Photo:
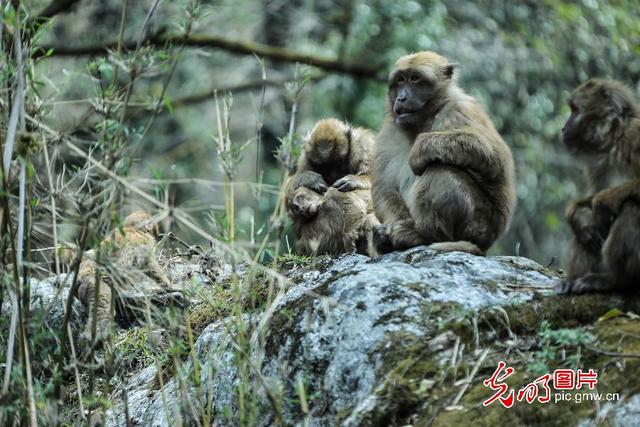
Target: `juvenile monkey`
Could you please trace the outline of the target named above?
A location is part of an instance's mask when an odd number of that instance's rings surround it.
[[[573,233],[569,256],[568,277],[559,284],[558,291],[565,294],[605,291],[636,291],[640,282],[640,109],[631,91],[619,82],[600,79],[590,79],[578,87],[569,98],[571,114],[563,129],[563,140],[568,150],[583,162],[588,186],[587,192],[588,196],[572,203],[567,211],[567,219]]]
[[[461,90],[454,81],[455,65],[434,52],[421,52],[400,58],[391,71],[388,83],[388,113],[376,140],[376,151],[372,171],[373,184],[372,189],[375,212],[382,223],[394,250],[426,244],[437,250],[461,250],[473,253],[484,253],[507,228],[516,204],[514,163],[510,149],[504,142],[478,101]]]
[[[304,255],[333,254],[334,255],[356,251],[360,253],[374,255],[370,253],[371,249],[368,244],[367,233],[371,228],[379,223],[373,214],[368,214],[371,196],[369,190],[355,190],[343,193],[335,188],[329,188],[324,195],[318,193],[305,187],[299,187],[294,193],[294,204],[297,208],[296,213],[291,215],[293,220],[294,230],[298,238],[297,245],[298,252]]]
[[[331,186],[341,191],[362,190],[371,188],[369,173],[374,144],[374,135],[369,131],[362,128],[354,128],[337,119],[331,118],[320,120],[308,134],[305,141],[290,188],[292,192],[302,186],[322,194]]]
[[[131,214],[125,218],[122,229],[116,228],[110,234],[102,243],[104,250],[104,258],[97,264],[95,258],[95,254],[90,251],[80,264],[78,276],[79,285],[77,295],[83,304],[88,308],[89,318],[82,338],[91,339],[91,328],[95,313],[96,330],[100,337],[108,334],[112,317],[112,286],[119,288],[131,286],[142,280],[147,276],[167,289],[171,289],[171,282],[158,263],[155,254],[155,241],[157,234],[157,226],[153,219],[147,212],[138,211]]]
[[[365,129],[352,127],[336,119],[325,119],[318,122],[307,136],[297,167],[297,172],[286,185],[287,203],[288,212],[294,223],[294,229],[298,238],[297,250],[305,254],[339,254],[356,250],[374,256],[378,254],[373,245],[366,246],[371,240],[367,238],[373,226],[380,224],[372,212],[369,171],[373,151],[374,141],[372,133]],[[326,183],[333,184],[330,189]]]

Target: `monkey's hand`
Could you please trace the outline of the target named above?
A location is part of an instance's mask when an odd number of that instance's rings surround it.
[[[591,201],[591,205],[593,212],[595,224],[603,235],[607,235],[610,227],[621,211],[624,203],[630,200],[640,202],[640,180],[633,180],[617,186],[603,190],[594,195]]]
[[[346,175],[333,183],[332,187],[336,188],[338,191],[345,192],[362,189],[367,189],[371,187],[365,183],[363,178],[356,175]]]
[[[296,188],[302,187],[306,187],[320,194],[324,194],[327,190],[328,186],[323,177],[319,173],[312,171],[305,171],[299,175],[298,179],[296,183]]]
[[[593,211],[588,207],[584,206],[574,209],[568,220],[571,227],[578,242],[587,249],[593,252],[599,252],[602,247],[603,241],[604,240],[595,222]]]

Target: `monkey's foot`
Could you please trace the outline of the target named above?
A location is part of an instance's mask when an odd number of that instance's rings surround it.
[[[393,247],[392,242],[386,228],[385,224],[381,224],[376,226],[372,228],[373,238],[373,244],[377,251],[381,254],[389,253],[393,251]]]
[[[402,219],[386,224],[386,230],[392,244],[393,250],[402,249],[406,249],[426,244],[424,240],[416,230],[414,221],[411,219]]]
[[[466,241],[457,241],[453,242],[441,242],[433,243],[427,247],[442,253],[458,251],[480,256],[484,256],[486,253],[473,243]]]
[[[605,274],[592,273],[582,277],[573,279],[565,279],[560,281],[554,288],[557,294],[564,295],[574,295],[590,293],[603,293],[615,291],[615,285],[610,276]]]

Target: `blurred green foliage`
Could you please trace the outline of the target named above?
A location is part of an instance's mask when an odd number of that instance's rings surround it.
[[[560,129],[569,112],[565,102],[569,91],[590,76],[618,78],[638,89],[640,73],[640,8],[635,0],[606,1],[588,0],[572,1],[436,0],[412,1],[295,0],[287,3],[276,0],[222,0],[203,3],[207,13],[194,32],[278,44],[304,53],[339,58],[345,62],[379,67],[383,77],[394,60],[405,53],[421,50],[436,50],[459,64],[458,79],[464,90],[480,99],[515,155],[518,173],[518,209],[509,232],[499,242],[492,252],[525,255],[544,263],[561,256],[569,233],[563,218],[564,205],[583,191],[578,165],[566,152],[560,140]],[[211,135],[217,134],[213,95],[199,103],[181,105],[179,100],[186,96],[261,80],[262,63],[249,55],[234,55],[219,49],[186,49],[164,102],[172,107],[157,119],[132,174],[150,176],[152,170],[166,170],[165,177],[192,177],[222,180]],[[266,87],[264,101],[260,85],[235,91],[230,123],[231,139],[242,144],[258,135],[258,122],[265,123],[261,133],[262,157],[256,162],[255,141],[245,154],[237,181],[254,181],[262,175],[265,182],[278,184],[280,174],[272,155],[279,139],[287,134],[292,100],[283,84]],[[332,115],[377,130],[385,112],[386,87],[383,80],[361,79],[308,67],[311,73],[320,72],[307,85],[300,97],[296,131],[300,136],[318,119]],[[81,3],[75,13],[55,19],[49,42],[61,45],[79,45],[116,39],[121,1],[111,0],[93,4]],[[87,59],[55,58],[41,62],[41,67],[48,66],[52,94],[59,100],[87,97],[89,82],[77,78]],[[236,192],[240,227],[259,229],[274,205],[276,196],[249,189]],[[176,203],[193,208],[194,216],[208,217],[207,205],[221,205],[224,197],[221,189],[201,188],[191,185],[176,188]],[[134,98],[141,101],[158,95],[167,65],[161,58],[150,55],[149,60],[158,62],[157,71],[136,84]],[[174,30],[178,24],[173,17],[185,1],[163,2],[151,23],[150,31]],[[151,1],[132,2],[127,25],[127,38],[134,38]],[[295,65],[267,59],[265,63],[267,80],[293,76]],[[75,116],[74,106],[62,104],[53,111],[59,116]]]

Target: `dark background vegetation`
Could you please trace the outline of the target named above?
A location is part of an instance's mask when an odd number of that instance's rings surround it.
[[[640,91],[640,10],[637,0],[440,1],[264,0],[52,0],[0,0],[0,151],[10,168],[3,166],[0,200],[0,370],[4,375],[0,397],[0,424],[11,418],[15,424],[36,424],[36,417],[51,420],[52,425],[84,419],[82,401],[90,408],[107,407],[112,378],[127,376],[125,360],[139,359],[121,343],[135,343],[147,359],[179,369],[194,342],[186,338],[189,321],[164,313],[170,342],[162,352],[142,338],[114,340],[99,350],[106,354],[101,363],[93,362],[94,348],[88,348],[90,362],[80,364],[71,350],[70,316],[76,279],[67,280],[66,316],[60,328],[44,324],[45,310],[31,310],[31,280],[61,271],[53,244],[73,241],[80,247],[70,268],[77,268],[86,249],[99,250],[104,238],[130,210],[141,207],[161,216],[163,232],[174,232],[171,249],[202,245],[195,253],[208,256],[206,242],[227,248],[227,253],[255,269],[245,283],[224,290],[199,306],[207,322],[219,311],[241,315],[246,305],[269,306],[278,273],[259,263],[291,249],[294,240],[285,226],[279,188],[288,171],[287,153],[296,149],[317,119],[333,116],[377,131],[385,112],[386,74],[397,57],[418,50],[435,50],[457,63],[460,86],[480,99],[515,155],[518,177],[518,207],[509,232],[491,249],[493,254],[524,255],[546,265],[560,266],[569,233],[562,214],[567,203],[582,193],[583,182],[578,165],[563,148],[559,132],[568,114],[567,95],[587,77],[615,77]],[[267,297],[246,297],[241,290],[253,292],[251,278],[270,277],[260,283]],[[237,364],[249,364],[248,351],[239,345]],[[122,332],[136,337],[141,328]],[[8,135],[18,120],[16,138]]]

